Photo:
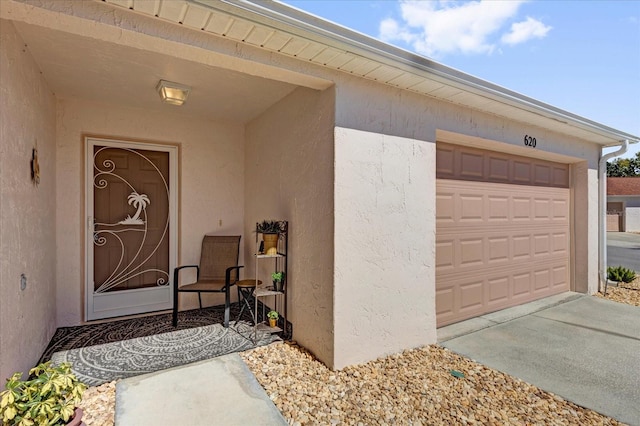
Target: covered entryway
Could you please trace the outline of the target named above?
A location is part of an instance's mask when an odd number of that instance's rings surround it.
[[[569,290],[570,204],[569,165],[447,144],[437,143],[436,218],[436,299],[437,325],[441,326]]]

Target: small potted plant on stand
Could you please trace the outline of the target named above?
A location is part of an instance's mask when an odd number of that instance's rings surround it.
[[[281,272],[273,272],[271,275],[273,283],[273,287],[274,291],[282,292],[283,290],[283,283],[285,274],[282,270]]]
[[[16,373],[6,382],[6,390],[0,392],[0,413],[3,424],[23,426],[42,425],[86,425],[81,419],[83,412],[77,407],[87,386],[78,380],[71,370],[71,365],[67,363],[52,367],[50,361],[32,368],[29,373],[32,379],[21,381],[22,373]]]
[[[277,324],[277,321],[279,317],[279,315],[277,311],[272,310],[267,313],[268,320],[269,318],[269,323],[270,327],[275,328]]]
[[[263,234],[263,241],[264,245],[263,250],[265,255],[277,255],[277,248],[278,240],[280,235],[283,231],[283,223],[279,221],[271,220],[265,220],[260,223],[257,223],[256,232]]]

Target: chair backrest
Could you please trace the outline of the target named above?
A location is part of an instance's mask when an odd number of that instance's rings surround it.
[[[221,236],[205,235],[202,242],[200,265],[200,280],[224,280],[227,267],[238,266],[240,236]],[[233,282],[239,278],[236,270],[231,277]]]

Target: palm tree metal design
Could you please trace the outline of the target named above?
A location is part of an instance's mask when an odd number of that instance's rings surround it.
[[[134,190],[128,197],[128,204],[133,206],[134,208],[138,208],[133,218],[129,215],[123,220],[117,223],[125,225],[143,225],[145,222],[139,217],[142,212],[150,202],[149,197],[145,194],[139,194]]]

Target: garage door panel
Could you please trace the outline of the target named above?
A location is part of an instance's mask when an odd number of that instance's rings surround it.
[[[510,260],[509,238],[505,236],[496,236],[487,238],[488,250],[488,256],[487,263],[490,265],[494,265],[506,262]]]
[[[533,201],[535,215],[534,216],[534,220],[539,221],[548,221],[552,217],[551,206],[551,201],[547,198],[535,198]]]
[[[440,326],[561,292],[569,289],[569,188],[562,188],[515,185],[500,183],[437,179],[437,201],[445,200],[444,206],[437,205],[436,236],[436,287],[437,321]],[[553,178],[553,170],[549,169],[549,179]],[[527,172],[534,174],[533,168],[529,167]]]
[[[546,233],[542,234],[534,234],[533,237],[534,245],[533,256],[536,257],[547,256],[552,255],[551,248],[550,239],[550,235]]]
[[[544,160],[512,155],[457,145],[438,142],[436,146],[436,175],[438,179],[447,179],[505,183],[531,186],[558,187],[569,188],[569,165]]]
[[[454,243],[453,239],[448,239],[446,240],[440,240],[436,242],[436,268],[440,269],[442,272],[446,272],[448,269],[453,270],[455,266],[455,256],[454,249],[455,251]]]
[[[436,291],[436,311],[437,317],[448,318],[453,318],[455,310],[454,303],[455,298],[454,293],[455,284],[452,283],[449,287],[439,287]]]
[[[547,233],[531,232],[526,234],[516,231],[512,231],[513,235],[503,232],[497,231],[483,235],[479,233],[464,233],[464,235],[457,235],[438,236],[436,242],[436,266],[440,275],[452,273],[468,273],[479,268],[485,268],[489,269],[502,266],[512,269],[522,266],[527,267],[537,263],[547,264],[560,259],[564,261],[568,258],[569,241],[567,232]]]
[[[490,155],[487,160],[488,166],[488,178],[487,180],[495,182],[508,182],[509,178],[509,159],[506,157],[501,157],[494,155]]]
[[[546,292],[551,285],[550,272],[549,268],[545,268],[543,269],[539,269],[534,272],[534,276],[533,285],[534,283],[533,293]]]
[[[510,297],[510,276],[502,276],[500,277],[495,277],[487,280],[488,284],[487,299],[487,304],[491,306],[492,305],[499,305],[508,301]]]
[[[522,260],[527,261],[531,256],[531,234],[525,234],[523,235],[515,235],[512,237],[513,247],[511,259],[512,261]]]
[[[459,312],[464,313],[481,309],[483,305],[483,280],[473,280],[475,281],[460,284],[459,287],[460,301]]]
[[[472,267],[481,266],[485,263],[484,254],[484,246],[485,248],[484,238],[466,238],[460,240],[459,244],[460,250],[460,261],[459,266],[466,267]]]
[[[550,186],[552,182],[552,168],[550,165],[536,164],[534,167],[534,184],[542,186]]]
[[[444,224],[448,223],[452,224],[455,223],[455,219],[454,214],[455,210],[455,197],[453,193],[448,193],[444,190],[438,193],[436,197],[436,220],[440,223]]]
[[[528,294],[531,289],[531,272],[527,272],[523,273],[513,273],[513,285],[512,296],[515,297]]]
[[[508,223],[510,219],[509,198],[508,196],[487,195],[488,209],[488,214],[487,221],[494,223]]]
[[[569,211],[568,200],[564,199],[559,199],[555,198],[552,200],[553,214],[553,219],[557,221],[564,221],[568,222],[568,213]]]
[[[517,160],[513,162],[513,174],[512,181],[515,183],[519,183],[527,185],[531,183],[532,179],[532,170],[530,162],[526,161],[517,161]]]
[[[562,291],[569,287],[569,272],[568,268],[566,264],[562,264],[552,268],[552,272],[553,276],[552,286],[555,290],[559,288]]]
[[[554,255],[563,255],[568,256],[569,250],[569,236],[567,232],[556,232],[552,233],[552,247]]]
[[[457,210],[458,215],[454,215],[460,223],[467,224],[482,224],[485,220],[484,213],[485,215],[484,198],[483,194],[461,194],[456,197],[460,207]]]
[[[460,152],[460,162],[459,173],[461,177],[465,177],[474,180],[481,180],[484,175],[484,155],[480,152]]]

